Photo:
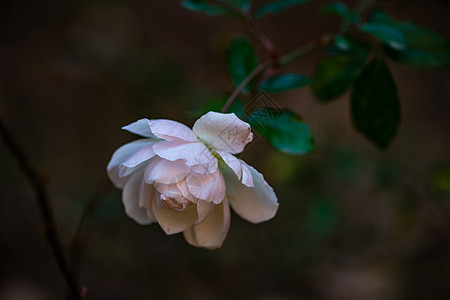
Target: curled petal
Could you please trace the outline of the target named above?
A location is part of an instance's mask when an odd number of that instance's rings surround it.
[[[139,207],[143,208],[147,211],[147,216],[154,222],[156,219],[153,213],[152,206],[152,202],[155,198],[156,194],[156,191],[153,185],[149,184],[146,184],[144,180],[142,178],[141,180],[139,194],[139,204],[138,202]]]
[[[119,177],[125,177],[134,172],[140,165],[154,156],[156,155],[153,151],[153,144],[157,142],[158,141],[153,141],[150,145],[146,146],[133,154],[119,166]]]
[[[122,188],[127,180],[127,178],[121,178],[119,175],[119,166],[131,156],[135,153],[141,149],[154,143],[154,141],[147,139],[141,139],[126,144],[117,149],[114,153],[107,167],[107,172],[109,177],[115,186],[119,188]]]
[[[144,118],[137,121],[123,127],[121,128],[128,131],[134,134],[154,139],[158,139],[152,132],[149,125],[149,120],[145,118]]]
[[[207,174],[203,175],[192,172],[186,177],[186,182],[190,192],[193,196],[199,199],[218,204],[224,199],[225,195],[225,184],[224,179],[220,171],[216,170],[217,171],[211,174]]]
[[[223,151],[235,154],[242,152],[248,142],[252,141],[253,136],[249,124],[239,119],[234,113],[226,114],[213,112],[209,112],[196,121],[193,127],[194,133],[205,143],[216,150]]]
[[[240,160],[242,167],[242,179],[241,181],[245,186],[250,187],[254,187],[254,183],[252,174],[250,170],[245,163],[241,160]]]
[[[242,169],[240,160],[233,155],[227,152],[221,151],[217,151],[217,152],[222,158],[226,165],[230,168],[231,168],[238,178],[240,180],[242,176]]]
[[[218,205],[215,205],[214,208],[204,221],[201,223],[191,227],[184,231],[184,236],[187,242],[192,245],[198,247],[202,247],[210,249],[215,249],[221,247],[227,235],[230,225],[230,212],[228,200],[225,198],[223,202]]]
[[[191,206],[182,211],[178,211],[167,207],[163,205],[161,207],[157,205],[157,201],[153,201],[152,204],[153,212],[158,222],[165,233],[169,235],[181,232],[185,230],[197,222],[198,218],[196,207],[195,205],[191,205]],[[158,192],[156,197],[159,197]]]
[[[175,183],[183,179],[190,171],[183,160],[168,161],[168,160],[159,157],[155,157],[150,160],[146,167],[145,172],[144,178],[146,183],[150,183],[155,182],[168,184]]]
[[[192,132],[192,130],[185,125],[175,121],[163,119],[159,119],[155,120],[148,120],[148,124],[150,128],[152,133],[156,136],[167,141],[180,141],[197,142],[198,140],[197,136]]]
[[[140,224],[143,225],[152,223],[154,220],[149,217],[145,208],[142,208],[138,205],[140,197],[140,186],[142,179],[143,174],[143,170],[133,174],[126,183],[124,187],[122,195],[122,199],[125,209],[126,214]]]
[[[217,160],[211,153],[205,145],[200,142],[160,142],[155,144],[153,148],[154,152],[160,157],[170,161],[174,161],[179,159],[183,159],[186,163],[187,166],[196,168],[195,172],[203,174],[216,172],[217,168]]]
[[[273,218],[278,209],[278,205],[277,198],[273,190],[264,179],[263,176],[252,167],[243,162],[242,165],[248,168],[253,179],[254,187],[248,187],[239,182],[232,172],[228,169],[223,171],[227,188],[227,195],[230,201],[231,206],[238,215],[248,221],[254,223],[262,222]]]

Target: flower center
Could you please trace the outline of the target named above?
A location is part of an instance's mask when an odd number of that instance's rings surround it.
[[[184,198],[182,198],[179,200],[177,200],[173,198],[168,197],[165,195],[161,194],[160,197],[161,203],[172,209],[179,211],[183,211],[188,207],[192,205],[193,203],[188,200]]]

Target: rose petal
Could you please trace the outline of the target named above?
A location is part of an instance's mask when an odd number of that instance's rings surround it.
[[[144,147],[133,154],[119,166],[119,177],[125,177],[132,173],[136,170],[138,166],[154,156],[156,155],[153,151],[153,145],[158,142],[157,141],[153,141],[150,145]]]
[[[155,157],[150,160],[146,167],[144,176],[146,183],[152,183],[153,181],[161,183],[169,184],[178,182],[186,176],[190,171],[183,160],[168,161],[168,160],[159,157]]]
[[[145,147],[155,142],[149,139],[141,139],[126,144],[117,149],[114,153],[107,167],[107,172],[110,179],[117,188],[122,188],[127,180],[126,178],[119,178],[119,166],[132,155],[136,152]]]
[[[271,219],[276,214],[278,207],[277,198],[273,190],[264,179],[263,176],[252,167],[243,162],[242,165],[248,168],[253,178],[254,187],[248,187],[239,182],[234,174],[228,169],[223,171],[227,189],[227,193],[231,206],[237,214],[246,220],[253,223],[259,223]]]
[[[200,142],[192,142],[188,143],[184,142],[160,142],[155,144],[153,148],[154,152],[160,157],[170,161],[174,161],[179,159],[183,159],[188,167],[194,166],[197,168],[195,172],[202,173],[214,173],[217,169],[217,160],[211,153],[205,145]]]
[[[253,177],[250,170],[245,163],[241,160],[240,160],[242,168],[242,178],[241,182],[248,187],[254,187]]]
[[[199,199],[218,204],[224,199],[225,195],[225,184],[224,179],[220,171],[217,169],[215,173],[203,175],[192,172],[186,177],[186,182],[190,192],[193,196]]]
[[[128,131],[134,134],[154,139],[158,139],[152,132],[148,123],[149,119],[144,118],[137,121],[123,127],[121,128]]]
[[[238,178],[240,181],[242,174],[242,169],[240,160],[233,155],[227,152],[221,151],[217,151],[217,152],[222,158],[227,166],[231,168]]]
[[[179,211],[169,208],[165,206],[159,207],[155,200],[152,203],[153,212],[159,224],[166,234],[170,235],[181,232],[185,230],[197,222],[198,218],[197,212],[196,205],[189,206],[183,211]]]
[[[197,206],[198,220],[196,224],[203,222],[213,209],[214,209],[215,205],[214,203],[205,201],[204,200],[200,200],[199,202],[198,200]]]
[[[215,205],[213,210],[203,222],[189,228],[183,232],[186,241],[190,244],[197,247],[202,247],[210,249],[215,249],[221,247],[227,235],[230,225],[230,213],[228,200],[226,199],[218,205]]]
[[[143,173],[143,169],[142,171],[134,173],[125,184],[122,195],[122,199],[125,209],[126,214],[133,219],[138,223],[142,225],[149,224],[154,221],[147,215],[146,209],[138,206],[140,195],[140,186],[142,179]]]
[[[147,215],[153,222],[156,220],[153,213],[152,208],[152,204],[151,204],[154,199],[156,195],[156,191],[153,185],[149,184],[146,184],[144,180],[142,179],[140,184],[139,197],[139,204],[138,202],[139,207],[143,208],[147,211]]]
[[[193,132],[205,143],[216,150],[223,151],[235,154],[242,152],[248,142],[249,143],[252,139],[251,129],[249,124],[239,119],[234,113],[226,114],[213,112],[209,112],[196,121],[193,127]]]
[[[158,119],[156,120],[148,120],[148,124],[153,134],[158,137],[168,141],[182,141],[197,142],[198,140],[197,136],[192,132],[192,130],[185,125],[175,121],[163,119]]]

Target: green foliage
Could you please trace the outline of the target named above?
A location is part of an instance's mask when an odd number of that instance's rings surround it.
[[[351,23],[355,23],[359,22],[359,15],[356,13],[350,10],[346,4],[341,2],[334,2],[323,7],[320,11],[322,15],[333,15],[338,16],[350,22]]]
[[[426,68],[441,68],[450,65],[450,46],[440,35],[428,28],[405,22],[399,22],[393,19],[383,11],[378,10],[371,14],[369,21],[387,25],[402,33],[405,38],[405,46],[403,49],[399,49],[388,43],[385,48],[385,52],[394,60],[413,67]]]
[[[313,92],[318,99],[327,102],[341,95],[354,81],[360,73],[368,56],[368,50],[365,46],[358,44],[351,40],[343,37],[337,40],[337,44],[333,46],[330,52],[326,57],[320,59],[317,64],[313,73],[311,87]]]
[[[227,62],[227,67],[230,78],[234,85],[237,86],[257,67],[258,63],[258,58],[255,51],[253,47],[250,43],[246,38],[242,36],[238,36],[232,41],[227,50],[226,56]],[[243,91],[246,92],[250,89],[246,86]]]
[[[314,149],[313,141],[309,127],[303,121],[298,115],[288,110],[279,110],[268,108],[261,108],[254,112],[248,117],[247,121],[252,127],[252,129],[257,131],[268,140],[270,144],[280,151],[285,153],[298,155],[312,152]]]
[[[210,16],[230,15],[234,15],[234,12],[228,8],[223,6],[215,5],[209,3],[205,0],[187,0],[181,2],[181,6],[189,10],[197,12],[200,12]]]
[[[251,0],[220,0],[220,2],[225,3],[227,3],[235,7],[242,12],[248,12],[251,6]]]
[[[261,83],[259,86],[259,90],[260,90],[272,93],[276,93],[295,89],[300,88],[309,84],[311,80],[307,77],[297,74],[283,74],[269,78]]]
[[[220,112],[228,99],[228,97],[223,97],[223,98],[208,100],[210,101],[205,102],[203,106],[199,109],[191,112],[189,115],[194,118],[197,119],[203,115],[210,111],[219,112]],[[242,119],[244,115],[244,108],[243,103],[239,99],[235,99],[227,111],[227,113],[235,113],[236,116]]]
[[[378,56],[365,66],[363,71],[356,81],[354,90],[351,97],[351,111],[354,124],[357,130],[365,136],[381,149],[387,148],[398,129],[400,122],[400,105],[396,85],[388,66],[382,57]]]
[[[401,50],[405,49],[406,45],[406,41],[405,37],[402,32],[397,29],[396,28],[386,24],[373,22],[362,24],[359,28],[360,31],[369,34],[385,43],[390,47],[397,50]]]
[[[310,0],[279,0],[277,1],[272,1],[268,3],[263,6],[253,14],[254,18],[256,19],[268,14],[275,14],[279,13],[285,9],[292,6],[301,4],[306,2]]]

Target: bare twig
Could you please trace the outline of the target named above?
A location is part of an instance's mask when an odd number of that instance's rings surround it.
[[[63,251],[63,248],[56,229],[56,223],[43,178],[32,165],[25,154],[13,138],[1,120],[0,121],[0,134],[7,148],[11,152],[24,175],[28,180],[34,191],[41,213],[43,225],[43,231],[54,257],[63,276],[70,290],[73,299],[80,299],[82,295],[71,269],[70,269]]]

